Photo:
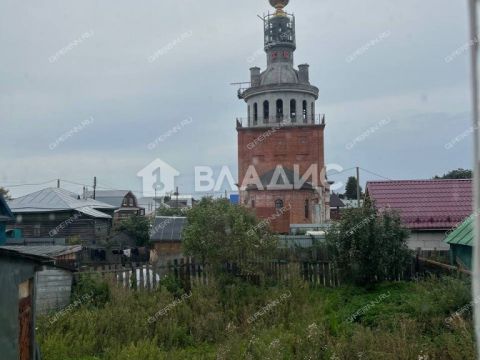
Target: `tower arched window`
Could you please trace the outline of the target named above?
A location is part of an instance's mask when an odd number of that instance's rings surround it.
[[[253,108],[253,121],[255,125],[258,123],[258,104],[256,103],[254,103]]]
[[[311,104],[311,118],[313,124],[315,120],[315,104],[313,101]]]
[[[248,123],[250,126],[251,116],[251,108],[249,104],[248,107],[248,114],[247,112],[248,119]]]
[[[283,113],[284,115],[283,108],[283,100],[279,99],[276,102],[276,118],[277,122],[281,122],[283,119]]]
[[[302,114],[303,122],[306,123],[307,121],[307,102],[308,101],[304,100],[302,106]]]
[[[263,104],[263,117],[264,123],[268,123],[269,117],[269,103],[266,99]]]
[[[275,202],[275,207],[278,211],[279,210],[284,208],[284,203],[282,199],[277,199]]]
[[[304,208],[305,214],[305,218],[308,219],[309,217],[309,201],[307,198],[305,201],[305,210]]]
[[[293,98],[290,102],[290,117],[292,122],[296,122],[296,100],[294,99]]]

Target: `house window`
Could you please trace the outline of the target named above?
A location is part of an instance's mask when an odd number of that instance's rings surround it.
[[[127,204],[127,198],[124,198],[123,202],[122,207],[127,207],[128,202]]]
[[[258,121],[258,104],[256,103],[254,103],[253,108],[253,119],[254,125],[257,125]]]
[[[255,201],[253,198],[251,201],[251,207],[254,208],[255,208],[255,204],[256,206]]]
[[[264,123],[268,123],[269,117],[269,103],[268,101],[264,101],[263,106],[263,115]]]
[[[284,208],[284,203],[282,199],[277,199],[275,202],[275,207],[278,211],[279,210]]]
[[[276,102],[276,118],[277,122],[281,122],[282,119],[283,121],[283,100],[279,99]]]
[[[41,233],[41,225],[38,224],[34,226],[33,232],[33,236],[36,237],[40,237]]]
[[[307,218],[308,220],[309,216],[309,200],[307,200],[309,199],[305,200],[305,218]]]
[[[315,104],[313,101],[311,104],[311,118],[313,124],[315,120]]]
[[[293,98],[290,102],[290,117],[292,122],[296,122],[296,100],[294,99]]]
[[[134,198],[130,198],[129,197],[128,202],[129,207],[133,207],[134,206],[133,199]]]

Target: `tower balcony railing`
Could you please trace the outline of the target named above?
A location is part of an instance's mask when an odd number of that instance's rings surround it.
[[[237,118],[237,127],[262,127],[291,126],[314,125],[325,125],[325,114],[315,114],[313,115],[309,115],[306,117],[301,115],[297,116],[293,115],[280,115],[264,117],[259,117],[255,120],[253,117],[249,118]]]

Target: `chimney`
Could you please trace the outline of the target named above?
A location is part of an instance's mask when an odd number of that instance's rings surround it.
[[[251,79],[251,87],[255,87],[260,85],[260,70],[262,70],[258,67],[252,67],[251,69],[250,67]]]
[[[301,64],[303,65],[299,65],[299,79],[300,83],[304,83],[309,84],[309,65],[307,64]]]

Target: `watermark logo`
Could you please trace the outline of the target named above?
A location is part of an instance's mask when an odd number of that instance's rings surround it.
[[[91,117],[88,119],[83,120],[80,124],[79,124],[75,126],[71,129],[65,133],[63,134],[57,139],[49,145],[49,150],[53,150],[59,146],[61,144],[65,142],[75,134],[80,132],[84,130],[87,126],[89,126],[94,123],[94,119],[95,118]]]
[[[475,37],[465,44],[453,51],[452,53],[445,57],[445,62],[448,63],[452,62],[453,60],[465,52],[470,48],[479,43],[479,41],[478,37]]]
[[[346,62],[349,63],[353,62],[355,59],[364,54],[371,48],[377,45],[389,37],[390,37],[391,33],[390,31],[385,31],[377,36],[376,38],[371,40],[361,47],[359,48],[350,55],[346,57]]]
[[[137,176],[142,178],[142,188],[144,197],[150,197],[156,195],[156,192],[166,193],[173,192],[175,188],[175,178],[179,176],[180,174],[174,167],[160,159],[156,159],[149,164],[137,173]]]
[[[193,35],[193,31],[190,30],[182,34],[177,38],[161,48],[153,53],[152,55],[147,58],[148,62],[151,63],[155,62],[157,59],[166,54],[172,50],[179,44],[189,38]]]
[[[153,150],[163,142],[173,135],[178,133],[179,132],[185,127],[193,122],[192,116],[183,120],[165,133],[161,135],[152,142],[148,144],[148,148],[149,150]]]
[[[346,144],[346,148],[347,150],[351,150],[358,144],[364,141],[369,137],[378,131],[382,128],[391,123],[391,119],[387,118],[388,119],[384,119],[379,122],[351,141],[350,143]]]
[[[92,30],[88,32],[86,32],[83,34],[77,39],[72,42],[57,52],[49,58],[49,62],[51,63],[55,63],[60,57],[64,56],[70,51],[74,48],[76,47],[86,40],[94,35],[94,33]]]

